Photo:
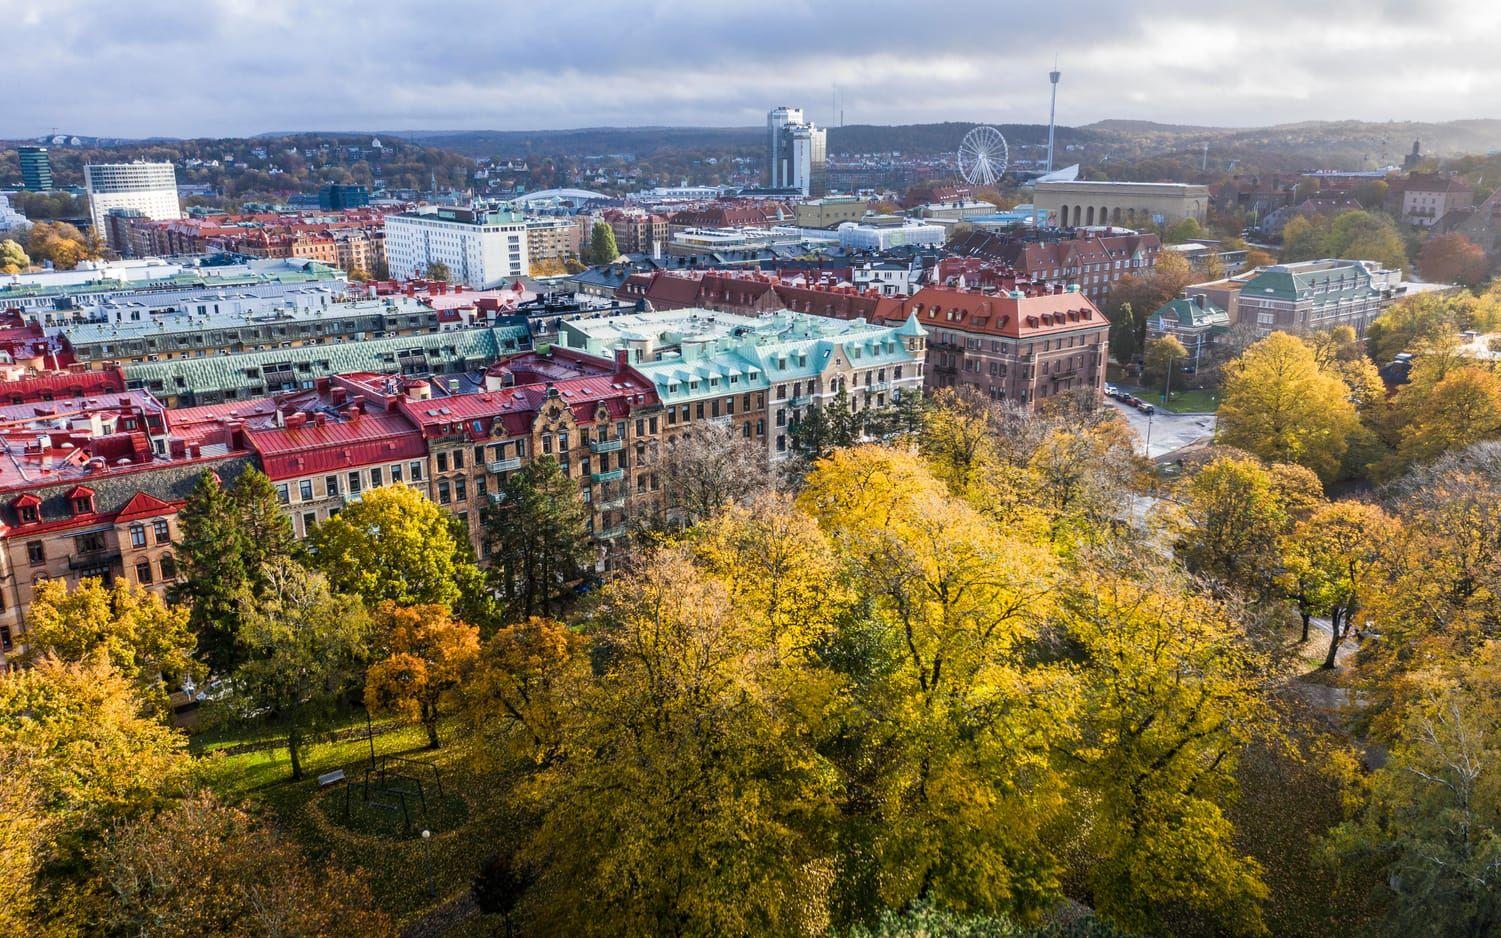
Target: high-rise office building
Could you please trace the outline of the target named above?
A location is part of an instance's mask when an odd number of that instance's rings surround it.
[[[113,210],[134,210],[153,220],[169,220],[182,218],[172,163],[133,162],[121,164],[87,164],[84,172],[94,230],[102,235],[108,233],[107,217]],[[111,247],[118,251],[124,250],[124,245],[111,243]]]
[[[320,188],[318,195],[319,210],[342,210],[359,208],[369,206],[369,192],[367,186],[329,183]]]
[[[774,188],[797,188],[804,196],[822,196],[827,190],[826,131],[805,120],[801,108],[779,107],[769,112],[767,122],[768,138],[767,167],[765,175],[767,185]]]
[[[49,155],[46,147],[36,146],[24,146],[18,148],[20,168],[23,188],[32,191],[50,191],[53,187],[53,181]]]

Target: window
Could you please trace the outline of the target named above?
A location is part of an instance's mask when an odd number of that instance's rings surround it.
[[[279,484],[277,487],[278,500],[283,504],[288,504],[290,500],[289,497],[289,486],[286,484]]]
[[[146,533],[145,525],[137,523],[131,525],[129,529],[131,544],[132,548],[143,548],[147,546]]]
[[[465,465],[465,452],[462,450],[455,450],[452,455],[453,465],[454,470],[463,469]]]
[[[351,494],[359,494],[362,489],[362,481],[360,472],[356,471],[348,473],[347,479],[348,483],[348,492]]]
[[[451,495],[450,484],[448,480],[444,479],[438,482],[439,504],[449,504],[451,500]]]
[[[0,651],[8,652],[12,651],[14,647],[12,633],[9,626],[0,626]]]
[[[454,492],[456,500],[462,502],[467,500],[467,483],[465,478],[459,477],[454,480]]]
[[[326,495],[330,497],[336,497],[339,493],[339,478],[335,475],[330,475],[325,478],[325,485]]]
[[[390,467],[392,483],[399,484],[403,482],[403,465],[399,464],[394,464]]]
[[[150,585],[153,581],[153,573],[151,563],[149,559],[143,559],[136,564],[136,577],[138,582],[143,585]]]
[[[24,506],[19,509],[19,515],[21,523],[25,524],[34,523],[38,520],[38,512],[35,506]]]
[[[156,544],[167,544],[171,542],[169,523],[164,519],[156,519],[153,523],[153,531],[154,539]]]
[[[419,461],[414,461],[409,463],[410,473],[412,481],[419,482],[423,480],[423,464]]]
[[[80,535],[75,539],[76,550],[81,553],[96,552],[105,550],[105,540],[103,532],[93,532]]]
[[[375,467],[370,470],[371,487],[379,487],[383,485],[383,470],[379,467]]]
[[[299,482],[299,497],[301,501],[311,501],[313,498],[313,484],[311,480],[303,480]]]
[[[447,453],[438,453],[436,457],[436,463],[437,471],[441,473],[448,471],[449,465],[448,457]]]

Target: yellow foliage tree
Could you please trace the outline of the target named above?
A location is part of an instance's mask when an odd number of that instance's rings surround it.
[[[168,606],[156,593],[119,579],[107,590],[98,578],[85,578],[70,592],[63,580],[43,580],[37,584],[35,597],[28,613],[28,654],[33,657],[51,655],[72,663],[98,657],[133,679],[142,698],[159,709],[165,708],[164,679],[198,676],[202,668],[191,658],[197,642],[188,627],[189,610],[184,606]]]
[[[365,694],[366,706],[374,710],[404,712],[426,729],[430,748],[438,749],[440,742],[437,730],[445,699],[457,689],[479,655],[479,629],[453,618],[447,607],[434,604],[403,607],[388,602],[380,605],[373,619],[379,658],[367,671]]]
[[[1270,461],[1295,463],[1311,469],[1327,484],[1339,475],[1343,458],[1360,423],[1345,382],[1320,368],[1312,350],[1295,336],[1277,332],[1255,343],[1239,358],[1226,365],[1222,403],[1218,415],[1216,438],[1222,444],[1238,447]]]

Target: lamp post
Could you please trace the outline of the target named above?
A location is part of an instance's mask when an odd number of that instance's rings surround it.
[[[430,844],[431,832],[428,828],[421,831],[421,836],[424,846],[424,862],[427,867],[428,873],[428,891],[430,899],[435,897],[435,888],[433,874],[433,868],[431,860],[431,851]]]

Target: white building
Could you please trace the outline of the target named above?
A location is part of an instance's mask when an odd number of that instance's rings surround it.
[[[775,188],[798,188],[804,196],[821,196],[827,192],[826,130],[818,128],[810,122],[805,122],[801,108],[779,107],[769,112],[767,121],[768,143],[766,179],[768,186]]]
[[[910,245],[942,245],[947,237],[944,225],[910,221],[900,224],[886,224],[880,223],[891,216],[875,216],[870,223],[845,222],[838,227],[839,242],[842,248],[849,250],[883,251],[896,247]]]
[[[6,194],[0,194],[0,234],[18,233],[29,226],[29,220],[22,214],[12,207]]]
[[[84,168],[91,215],[94,231],[102,235],[107,231],[105,217],[114,209],[137,211],[154,220],[169,220],[182,218],[174,170],[171,163],[134,162],[121,164],[87,164]]]
[[[441,263],[447,267],[453,282],[480,289],[488,289],[529,273],[527,223],[521,215],[512,212],[473,208],[423,206],[414,211],[387,215],[385,245],[390,274],[400,279],[425,276],[430,264]]]

